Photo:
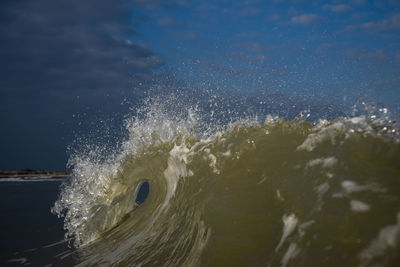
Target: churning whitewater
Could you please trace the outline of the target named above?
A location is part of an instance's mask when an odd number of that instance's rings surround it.
[[[207,120],[197,106],[185,108],[183,112],[171,111],[169,105],[152,102],[137,115],[125,121],[129,135],[118,151],[104,156],[100,148],[75,154],[70,161],[74,173],[70,182],[65,184],[53,210],[58,216],[65,217],[66,238],[71,238],[77,250],[71,256],[76,264],[82,266],[106,265],[129,266],[378,266],[398,266],[400,259],[400,145],[397,127],[389,120],[380,116],[367,114],[354,117],[341,117],[330,121],[322,119],[311,122],[298,118],[287,120],[269,115],[243,119],[233,118],[226,124],[212,118],[215,114],[211,111]],[[149,195],[140,206],[135,202],[140,186],[147,181],[149,185]]]

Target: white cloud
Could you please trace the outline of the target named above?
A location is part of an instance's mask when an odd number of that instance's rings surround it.
[[[381,20],[376,21],[372,21],[356,25],[350,25],[345,28],[345,32],[346,31],[361,29],[368,31],[387,30],[399,30],[400,28],[400,12],[392,14],[386,18]]]
[[[304,15],[296,16],[295,16],[291,18],[291,22],[297,24],[311,24],[315,22],[317,20],[318,16],[314,14],[302,14]]]
[[[255,16],[261,13],[262,10],[257,8],[249,7],[242,9],[239,13],[238,15],[241,16]]]
[[[323,8],[324,10],[328,10],[333,12],[340,13],[346,12],[352,9],[351,8],[349,5],[343,4],[339,4],[341,5],[324,5]]]
[[[266,21],[271,21],[269,22],[273,21],[277,21],[282,17],[278,14],[273,14],[266,18]]]
[[[262,44],[255,42],[248,42],[244,44],[243,43],[243,47],[247,50],[252,51],[260,51],[264,50],[264,48]]]
[[[159,25],[168,26],[176,25],[177,24],[172,17],[165,17],[158,19],[157,22]]]
[[[400,65],[400,51],[396,53],[395,60],[397,65]]]
[[[345,54],[348,58],[358,60],[366,59],[375,61],[376,63],[380,63],[386,61],[388,57],[387,53],[384,51],[379,49],[374,51],[366,51],[358,49],[346,49]]]
[[[199,38],[198,34],[197,34],[194,32],[189,31],[189,32],[184,33],[181,37],[182,37],[187,40],[194,41],[198,39]]]
[[[357,5],[363,5],[367,2],[364,0],[352,0],[351,2]]]

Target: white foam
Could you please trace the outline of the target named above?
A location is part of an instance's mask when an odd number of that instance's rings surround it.
[[[328,191],[330,187],[328,183],[329,182],[326,182],[316,187],[317,192],[319,196],[320,197],[321,197]]]
[[[342,181],[341,186],[343,190],[342,192],[338,192],[333,194],[332,196],[335,197],[340,198],[356,192],[367,191],[371,191],[377,193],[387,192],[385,188],[382,188],[378,185],[374,183],[363,185],[358,185],[356,182],[348,180],[344,180],[346,181]]]
[[[165,199],[161,209],[162,210],[167,206],[171,198],[175,193],[177,184],[181,176],[182,177],[187,177],[189,174],[186,167],[187,161],[188,163],[187,157],[189,150],[184,143],[179,146],[175,144],[173,149],[169,152],[170,156],[168,159],[168,165],[166,169],[163,174],[166,179],[167,183],[167,191]]]
[[[218,174],[220,173],[218,169],[217,168],[216,163],[217,165],[217,158],[215,157],[216,156],[210,153],[208,156],[208,158],[210,161],[209,165],[213,170],[214,173]]]
[[[396,248],[399,240],[400,228],[400,211],[397,215],[397,224],[387,226],[381,229],[377,237],[371,242],[369,246],[360,253],[359,256],[361,260],[361,266],[369,266],[369,263],[375,258],[383,254],[387,249],[392,248]]]
[[[267,176],[263,175],[261,180],[256,184],[259,184],[263,183],[267,180]]]
[[[278,117],[273,117],[272,115],[268,114],[265,119],[264,124],[271,124],[275,122]]]
[[[380,188],[377,184],[373,184],[359,185],[353,181],[347,180],[346,180],[341,183],[341,185],[342,187],[345,192],[345,194],[350,194],[354,192],[366,191],[379,192],[385,192],[386,190],[382,188]]]
[[[69,178],[50,178],[32,177],[26,178],[21,177],[17,178],[2,178],[1,177],[0,182],[61,182],[66,180]]]
[[[291,243],[283,258],[281,262],[283,267],[285,267],[287,264],[289,260],[294,258],[299,254],[300,250],[300,249],[297,248],[297,244],[295,243]]]
[[[305,229],[309,227],[310,226],[316,222],[314,220],[310,220],[310,221],[305,222],[300,225],[299,225],[298,229],[300,238],[302,238],[305,234]]]
[[[68,242],[72,239],[65,239],[61,240],[57,242],[49,244],[50,245],[43,246],[43,248],[48,248],[53,247],[66,242]]]
[[[226,152],[220,153],[221,156],[226,157],[230,157],[231,156],[231,152],[229,148]]]
[[[309,134],[303,143],[297,147],[297,150],[303,150],[310,151],[314,150],[317,146],[319,144],[327,140],[330,140],[334,145],[336,136],[342,132],[343,132],[344,128],[344,124],[341,122],[336,122],[326,127],[320,129],[318,132]]]
[[[322,198],[328,190],[329,190],[330,186],[328,182],[324,182],[326,183],[321,184],[315,188],[316,191],[318,195],[318,200],[316,208],[318,210],[320,210],[323,204]]]
[[[116,197],[124,193],[122,184],[114,177],[119,177],[124,168],[126,161],[133,159],[147,147],[164,143],[174,143],[179,144],[184,143],[180,138],[190,135],[196,131],[198,124],[195,110],[189,108],[186,114],[172,113],[168,105],[173,102],[158,101],[157,99],[148,103],[142,110],[138,110],[138,116],[125,120],[125,126],[130,134],[118,151],[111,152],[104,149],[90,146],[79,154],[75,154],[69,161],[69,165],[73,167],[71,183],[64,188],[62,193],[52,209],[60,217],[65,217],[64,227],[68,230],[67,237],[74,237],[74,244],[78,246],[89,243],[96,238],[100,233],[116,224],[132,207],[128,205],[118,209],[112,208],[111,203]],[[186,164],[189,156],[187,147],[183,145],[176,145],[169,153],[168,164],[164,174],[167,186],[165,200],[161,209],[166,209],[170,198],[174,195],[179,177],[187,176],[193,174],[186,169]],[[213,128],[211,133],[207,130],[201,132],[199,138],[205,142],[217,129]],[[140,166],[132,172],[132,179],[140,179],[134,176],[140,172]],[[93,216],[100,218],[95,212],[101,212],[103,218],[99,219],[92,223]],[[87,227],[92,227],[91,231],[86,231]]]
[[[344,134],[347,139],[355,130],[359,132],[371,129],[365,117],[366,116],[361,116],[335,122],[329,125],[329,122],[325,120],[320,120],[318,124],[313,128],[313,133],[310,133],[305,140],[301,145],[297,147],[297,150],[302,150],[311,151],[315,149],[319,144],[324,142],[330,140],[332,144],[335,144],[335,140],[340,134]]]
[[[279,189],[276,190],[277,196],[277,198],[282,201],[284,201],[284,198],[281,196],[280,191]]]
[[[325,127],[325,126],[329,124],[329,121],[325,119],[319,119],[317,123],[314,127],[315,130],[319,130]]]
[[[356,200],[351,200],[350,203],[351,210],[355,212],[366,212],[370,210],[370,206],[367,204],[363,202]]]
[[[283,215],[282,220],[284,225],[283,228],[283,233],[280,241],[278,245],[275,250],[276,253],[280,248],[286,239],[295,229],[298,222],[298,221],[297,217],[293,214],[289,214],[291,215]]]
[[[310,161],[306,164],[306,168],[314,167],[314,166],[318,165],[322,165],[323,168],[330,168],[337,163],[338,160],[334,157],[329,157],[325,158],[318,158]]]
[[[365,116],[362,116],[358,117],[354,117],[349,119],[350,122],[354,124],[359,124],[363,125],[366,124],[366,120]]]
[[[348,194],[353,192],[357,192],[361,191],[366,190],[365,186],[360,186],[358,185],[354,182],[352,181],[346,180],[342,182],[341,185],[345,192],[346,193]]]
[[[23,257],[24,258],[19,258],[9,259],[8,262],[17,263],[25,265],[29,265],[24,263],[27,263],[27,258]]]

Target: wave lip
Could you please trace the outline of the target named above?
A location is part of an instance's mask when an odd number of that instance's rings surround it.
[[[356,265],[373,263],[391,263],[399,259],[396,237],[384,249],[373,240],[381,240],[379,231],[395,223],[400,202],[399,166],[397,162],[400,157],[400,145],[396,126],[384,121],[364,116],[323,120],[313,123],[300,119],[286,120],[268,115],[262,124],[258,118],[236,119],[224,125],[204,120],[196,107],[187,109],[183,112],[170,112],[166,104],[151,104],[139,116],[127,119],[126,126],[129,133],[120,150],[105,157],[96,148],[74,156],[70,162],[73,167],[72,178],[65,186],[52,211],[64,217],[67,236],[74,238],[81,264],[188,266],[257,265],[285,266],[296,262],[306,266],[317,265],[322,262]],[[147,197],[139,206],[136,202],[140,187],[146,180],[150,189]],[[389,231],[397,237],[398,231]],[[366,254],[375,256],[368,258]]]

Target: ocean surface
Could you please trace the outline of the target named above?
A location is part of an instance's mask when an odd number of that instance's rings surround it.
[[[57,255],[70,249],[64,239],[63,221],[51,214],[50,210],[60,192],[59,188],[63,180],[59,179],[26,180],[18,179],[0,179],[0,211],[1,215],[0,224],[0,266],[43,266],[54,263]]]
[[[2,214],[9,214],[13,221],[23,223],[22,227],[10,226],[5,239],[1,238],[3,253],[2,262],[24,264],[39,259],[35,264],[59,266],[77,265],[82,266],[400,266],[400,142],[397,123],[391,119],[387,109],[367,109],[339,116],[305,110],[291,117],[259,112],[235,113],[227,107],[211,101],[207,109],[199,105],[179,105],[173,99],[149,101],[134,115],[127,117],[124,124],[127,133],[124,139],[111,150],[109,144],[93,145],[87,140],[71,156],[69,166],[72,170],[72,177],[61,184],[57,182],[23,183],[0,183],[1,195]],[[5,203],[14,197],[18,199],[14,203],[29,214],[29,225],[21,213],[13,216]],[[61,242],[64,233],[56,216],[63,220],[65,231],[65,242]],[[23,244],[12,239],[23,234]],[[7,226],[7,220],[2,220],[2,228]],[[29,256],[26,249],[36,249]]]

